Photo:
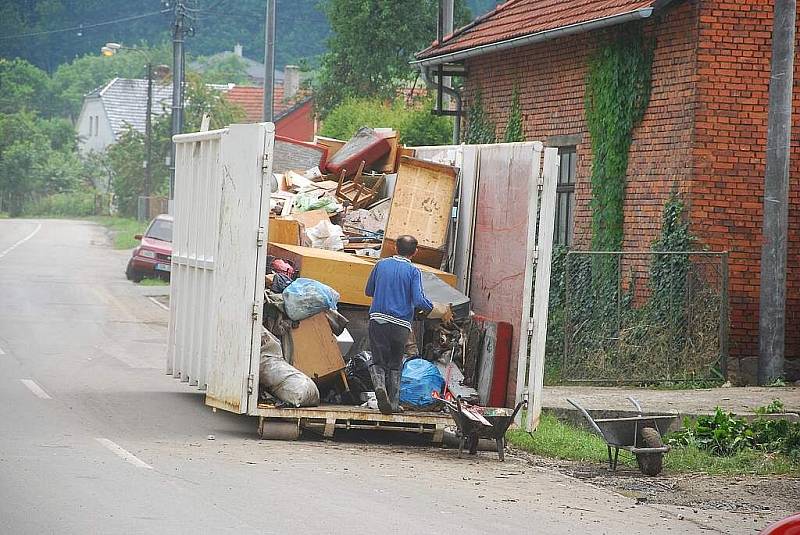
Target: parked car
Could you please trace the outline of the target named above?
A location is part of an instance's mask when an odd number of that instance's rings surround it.
[[[171,264],[173,219],[171,215],[162,214],[154,218],[143,235],[136,235],[135,239],[140,240],[142,244],[133,249],[131,258],[128,263],[126,270],[126,277],[130,280],[137,283],[146,278],[161,278],[169,281]]]

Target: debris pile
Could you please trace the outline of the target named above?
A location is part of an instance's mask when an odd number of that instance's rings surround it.
[[[265,277],[264,336],[261,357],[260,402],[275,406],[310,406],[327,403],[375,408],[375,398],[368,369],[371,359],[367,334],[370,299],[365,294],[366,283],[377,259],[395,255],[395,239],[408,233],[420,242],[414,261],[423,274],[423,290],[432,301],[445,304],[448,310],[415,321],[408,341],[401,383],[401,401],[406,410],[445,410],[441,399],[486,403],[490,400],[478,392],[482,360],[493,363],[496,355],[487,355],[484,321],[471,313],[469,297],[456,289],[456,276],[447,271],[450,228],[455,222],[453,207],[458,184],[458,169],[414,158],[413,152],[398,143],[399,135],[394,130],[362,128],[348,141],[318,137],[313,144],[282,138],[276,138],[270,211],[268,259]],[[316,395],[297,374],[309,380],[317,390]]]

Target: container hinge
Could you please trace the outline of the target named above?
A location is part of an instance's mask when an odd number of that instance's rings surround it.
[[[539,250],[538,246],[536,247],[534,247],[532,257],[533,262],[537,262],[538,260]]]
[[[258,228],[257,237],[257,247],[263,247],[265,240],[266,235],[264,227],[263,226]]]
[[[544,173],[539,173],[537,179],[537,185],[540,192],[543,188],[544,182]]]
[[[252,312],[252,317],[253,321],[257,321],[259,317],[260,311],[261,313],[261,308],[258,303],[253,303]]]
[[[532,335],[534,331],[535,323],[534,318],[529,318],[528,322],[527,331],[529,335]]]
[[[270,159],[270,155],[271,154],[267,153],[263,155],[262,162],[262,171],[265,172],[270,168],[271,163]]]
[[[252,394],[254,390],[254,382],[255,378],[253,373],[248,374],[248,394]]]

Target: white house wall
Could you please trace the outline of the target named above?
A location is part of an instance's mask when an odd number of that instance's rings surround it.
[[[111,144],[115,141],[113,132],[101,101],[98,97],[97,99],[86,99],[78,119],[76,126],[77,133],[79,137],[79,149],[82,154],[86,154],[90,152],[102,152]]]

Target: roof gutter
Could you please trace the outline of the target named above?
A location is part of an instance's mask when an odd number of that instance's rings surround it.
[[[463,50],[410,62],[411,64],[421,68],[446,63],[454,62],[481,55],[541,42],[561,37],[590,31],[630,22],[649,18],[655,10],[652,6],[621,14],[571,25],[513,38],[495,43],[482,45]]]

